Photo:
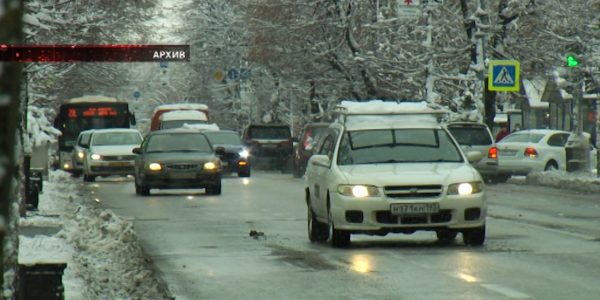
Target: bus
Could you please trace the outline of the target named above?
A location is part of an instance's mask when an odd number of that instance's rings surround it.
[[[73,166],[71,153],[80,132],[89,129],[120,128],[130,128],[131,125],[135,125],[135,115],[129,109],[128,102],[122,102],[114,98],[102,96],[85,96],[77,98],[69,99],[62,104],[54,121],[54,127],[62,132],[58,139],[58,161],[60,168],[66,171],[73,171]]]

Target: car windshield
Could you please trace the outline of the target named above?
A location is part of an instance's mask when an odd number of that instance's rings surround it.
[[[242,145],[241,139],[240,138],[236,133],[232,132],[207,132],[205,133],[209,140],[213,145]]]
[[[289,128],[283,127],[277,126],[279,127],[252,127],[250,130],[250,138],[257,139],[289,139],[291,135]]]
[[[459,126],[449,126],[448,128],[452,135],[457,141],[460,145],[468,145],[472,146],[477,145],[489,145],[493,144],[492,138],[485,127],[481,126]]]
[[[92,139],[92,145],[95,146],[118,145],[139,145],[142,139],[139,133],[133,132],[107,132],[103,133],[95,133]]]
[[[534,133],[529,133],[523,132],[525,133],[514,133],[509,135],[503,139],[499,143],[517,142],[518,143],[538,143],[544,136],[544,134]]]
[[[179,128],[184,127],[184,124],[203,124],[207,123],[206,121],[198,120],[170,120],[166,121],[161,121],[160,125],[160,129],[168,129]]]
[[[339,147],[338,156],[338,164],[343,165],[385,163],[443,162],[462,162],[463,160],[459,150],[453,142],[445,130],[438,129],[388,129],[384,130],[369,130],[351,131],[344,134]]]
[[[146,152],[212,152],[212,149],[208,141],[204,135],[195,133],[182,133],[178,134],[157,134],[150,137],[147,143]]]

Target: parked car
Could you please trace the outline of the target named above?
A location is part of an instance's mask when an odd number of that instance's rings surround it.
[[[567,163],[566,146],[573,133],[567,131],[547,129],[531,129],[529,130],[522,130],[509,135],[497,143],[499,159],[500,158],[499,171],[502,175],[506,179],[513,175],[526,175],[531,172],[536,171],[558,170],[567,171]],[[592,165],[595,161],[594,157],[596,150],[592,148],[590,155],[592,158]]]
[[[333,247],[343,247],[349,245],[352,234],[385,235],[389,233],[412,233],[416,231],[435,231],[439,240],[443,242],[452,241],[461,232],[466,245],[482,245],[485,239],[487,207],[483,181],[478,171],[469,164],[481,159],[482,153],[474,151],[464,154],[444,126],[438,123],[436,111],[431,111],[425,103],[404,103],[383,105],[383,101],[357,102],[342,101],[344,117],[332,124],[317,146],[317,151],[309,160],[305,176],[305,194],[308,211],[308,236],[310,241],[325,241],[330,238]],[[400,113],[405,106],[408,113]],[[370,115],[360,115],[368,110]],[[374,116],[377,112],[383,116]]]
[[[294,148],[293,165],[292,163],[294,177],[300,177],[305,174],[306,166],[308,160],[313,153],[314,147],[315,147],[319,137],[327,130],[329,123],[307,123],[300,132],[298,136],[298,142]]]
[[[222,172],[221,163],[218,155],[224,155],[226,151],[221,147],[214,148],[205,134],[196,130],[189,129],[153,130],[145,138],[141,146],[132,150],[135,155],[135,188],[136,194],[145,196],[149,195],[151,189],[204,188],[209,195],[220,195],[222,190],[221,185]]]
[[[245,130],[243,136],[243,142],[249,150],[252,161],[266,161],[271,165],[277,167],[283,171],[287,170],[292,158],[293,144],[290,127],[288,125],[266,124],[250,124]]]
[[[91,135],[94,130],[87,130],[81,132],[78,137],[76,141],[73,149],[71,154],[72,168],[72,172],[73,176],[78,177],[83,173],[84,160],[89,146]]]
[[[84,180],[88,182],[94,181],[97,176],[124,175],[132,175],[134,170],[134,155],[131,153],[132,149],[139,146],[142,140],[142,135],[137,129],[99,129],[92,132],[90,139],[89,147],[84,158],[84,164],[83,168]]]
[[[452,122],[446,125],[447,128],[455,139],[460,145],[465,153],[472,151],[477,151],[481,153],[484,158],[472,166],[479,171],[485,182],[496,182],[498,179],[498,150],[492,134],[487,125],[482,123],[470,122]]]
[[[233,172],[237,173],[239,177],[250,177],[251,169],[248,158],[250,153],[243,144],[238,133],[234,131],[226,130],[221,130],[217,131],[206,131],[204,132],[213,146],[214,147],[223,147],[225,152],[219,156],[222,163],[222,167],[224,171]]]

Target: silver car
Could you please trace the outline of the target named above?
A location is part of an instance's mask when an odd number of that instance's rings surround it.
[[[71,154],[72,166],[72,172],[73,176],[78,177],[82,174],[83,171],[84,161],[90,141],[91,135],[94,130],[90,130],[82,131],[79,135],[77,139]]]
[[[222,171],[221,162],[218,156],[226,154],[223,147],[214,148],[205,134],[199,131],[190,129],[171,129],[150,132],[145,138],[140,147],[132,150],[135,155],[135,188],[136,194],[145,196],[149,195],[151,189],[204,188],[209,195],[221,195],[221,183]]]
[[[83,169],[84,181],[90,182],[95,180],[96,176],[124,175],[128,175],[133,174],[134,166],[134,156],[131,149],[139,147],[143,137],[137,129],[100,129],[94,130],[91,136],[89,147],[85,156]]]

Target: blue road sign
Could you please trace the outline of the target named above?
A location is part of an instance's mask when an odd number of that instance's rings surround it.
[[[230,69],[227,73],[227,75],[228,79],[233,80],[238,80],[239,78],[239,73],[237,69]]]
[[[161,69],[162,68],[168,68],[168,62],[166,61],[160,61],[159,65]]]
[[[488,90],[493,91],[519,91],[520,87],[520,65],[518,61],[514,60],[494,60],[489,62],[488,79]]]
[[[141,93],[138,91],[134,91],[133,96],[136,100],[141,96]]]

